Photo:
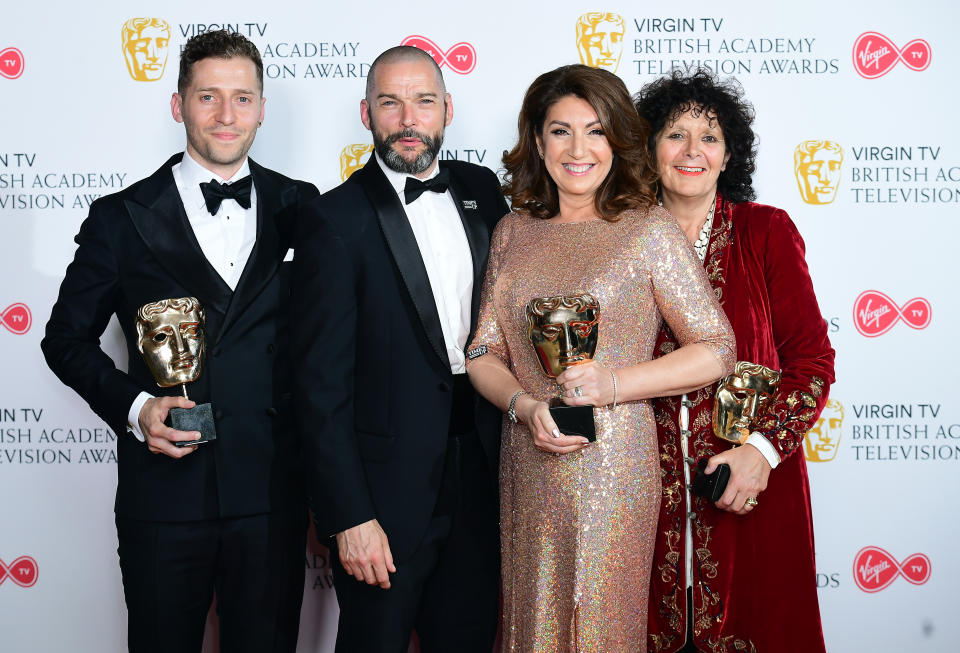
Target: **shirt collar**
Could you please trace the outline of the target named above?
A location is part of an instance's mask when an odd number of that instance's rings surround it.
[[[439,161],[434,166],[433,171],[424,179],[419,179],[414,175],[395,171],[388,167],[378,153],[375,153],[375,157],[378,164],[382,170],[393,188],[398,195],[403,193],[406,183],[408,177],[416,178],[420,181],[435,177],[439,172]]]
[[[185,150],[178,170],[185,191],[191,194],[193,198],[194,209],[202,208],[206,212],[206,205],[199,184],[210,182],[212,178],[220,183],[227,183],[229,182],[217,174],[207,169],[198,162]],[[242,165],[233,176],[231,180],[239,180],[250,174],[249,159],[245,158]]]
[[[229,180],[225,179],[219,175],[205,168],[190,155],[188,151],[184,151],[184,155],[181,162],[180,173],[183,180],[186,185],[190,186],[211,181],[212,178],[220,183],[229,183]],[[250,174],[249,161],[246,157],[242,165],[233,176],[231,180],[239,180]]]

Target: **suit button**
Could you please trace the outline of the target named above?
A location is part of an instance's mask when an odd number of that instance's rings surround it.
[[[223,418],[223,411],[218,409],[214,411],[214,415],[215,419],[220,420]]]
[[[437,386],[438,390],[442,391],[443,392],[448,392],[450,389],[450,385],[445,382],[440,382]]]
[[[221,350],[220,348],[215,348],[212,353],[214,357],[219,357]]]
[[[266,350],[268,354],[273,354],[275,351],[275,346],[272,342],[267,346]]]
[[[274,407],[268,407],[270,408],[266,409],[266,414],[270,417],[275,417],[279,415],[279,411]]]

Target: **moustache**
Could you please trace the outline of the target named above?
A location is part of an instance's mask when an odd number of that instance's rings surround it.
[[[388,135],[384,141],[387,146],[389,146],[401,139],[408,138],[416,138],[429,147],[434,147],[435,140],[430,136],[410,128],[406,128],[398,132]]]

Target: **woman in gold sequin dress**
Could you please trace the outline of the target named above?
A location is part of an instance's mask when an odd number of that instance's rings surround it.
[[[500,459],[504,651],[636,652],[645,648],[648,584],[661,489],[653,414],[648,398],[698,388],[731,370],[735,348],[731,331],[693,251],[672,218],[653,202],[651,165],[643,147],[649,131],[637,116],[622,80],[607,71],[569,65],[540,76],[527,91],[519,119],[519,142],[504,158],[508,181],[505,188],[515,210],[501,221],[493,237],[478,326],[468,357],[468,373],[479,391],[512,418],[505,419]],[[553,381],[544,375],[527,335],[526,305],[532,298],[591,293],[600,304],[599,341],[593,361],[570,368]],[[595,405],[596,443],[558,433],[546,401],[560,390],[567,405]],[[672,355],[651,361],[654,343],[662,321],[670,325],[683,345]]]

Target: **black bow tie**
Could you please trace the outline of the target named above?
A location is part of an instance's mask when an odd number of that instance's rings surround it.
[[[211,215],[216,215],[224,199],[234,199],[242,208],[247,209],[251,206],[251,197],[252,180],[251,175],[247,176],[233,183],[221,184],[215,180],[199,184],[207,207]]]
[[[441,169],[437,175],[425,181],[421,181],[413,177],[407,177],[404,190],[405,204],[408,205],[420,197],[424,192],[429,191],[440,193],[446,192],[449,186],[449,171],[445,169]]]

